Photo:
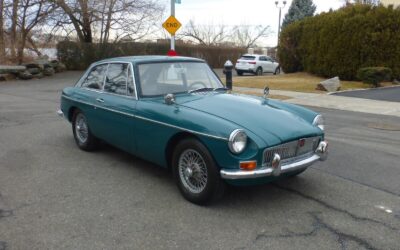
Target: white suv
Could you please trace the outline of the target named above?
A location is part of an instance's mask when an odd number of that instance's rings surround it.
[[[269,56],[253,54],[245,54],[239,59],[238,60],[235,66],[236,73],[240,76],[244,74],[242,73],[251,73],[257,75],[261,75],[264,73],[268,73],[279,74],[280,72],[280,64],[270,57]]]

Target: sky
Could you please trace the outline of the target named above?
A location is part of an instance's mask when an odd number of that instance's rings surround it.
[[[279,16],[279,10],[275,4],[275,0],[181,0],[181,4],[176,4],[176,11],[175,16],[182,24],[184,26],[192,19],[197,24],[211,25],[213,24],[236,25],[267,25],[271,26],[272,34],[267,38],[261,41],[259,45],[266,46],[276,46],[277,42],[277,35]],[[313,1],[317,8],[317,13],[325,11],[329,11],[330,8],[337,9],[343,6],[343,0],[315,0]],[[282,21],[292,1],[293,0],[288,0],[285,8],[282,9]],[[165,0],[167,17],[170,15],[170,0]],[[282,0],[278,1],[282,4]]]

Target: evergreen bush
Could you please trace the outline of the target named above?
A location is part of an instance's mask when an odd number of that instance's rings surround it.
[[[357,74],[357,78],[365,83],[372,84],[376,87],[379,87],[381,82],[386,81],[390,81],[392,78],[392,71],[390,68],[382,67],[366,67],[358,70]]]
[[[353,80],[357,78],[357,72],[360,68],[381,66],[392,69],[394,78],[400,78],[400,8],[395,9],[391,6],[387,7],[356,4],[334,11],[307,18],[289,25],[282,31],[280,38],[280,45],[278,49],[278,57],[284,72],[288,73],[300,71],[304,71],[325,77],[333,77],[338,76],[343,80]]]

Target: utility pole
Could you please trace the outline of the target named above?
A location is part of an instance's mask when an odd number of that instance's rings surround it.
[[[173,35],[171,35],[171,48],[170,46],[171,51],[175,51],[175,34]],[[175,17],[175,0],[171,0],[171,16]]]
[[[275,4],[278,9],[279,7],[279,18],[278,33],[278,39],[277,46],[279,46],[279,42],[281,27],[281,13],[282,9],[286,6],[287,2],[288,1],[283,1],[283,5],[280,5],[280,1],[275,1]]]

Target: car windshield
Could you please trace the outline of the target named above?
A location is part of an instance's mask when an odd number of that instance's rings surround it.
[[[254,56],[243,56],[239,59],[242,60],[254,60],[257,58]]]
[[[212,90],[224,87],[218,78],[206,63],[198,62],[166,62],[164,63],[153,63],[139,64],[138,66],[140,87],[142,96],[152,96],[163,95],[171,93],[178,93],[189,92],[197,90]]]

